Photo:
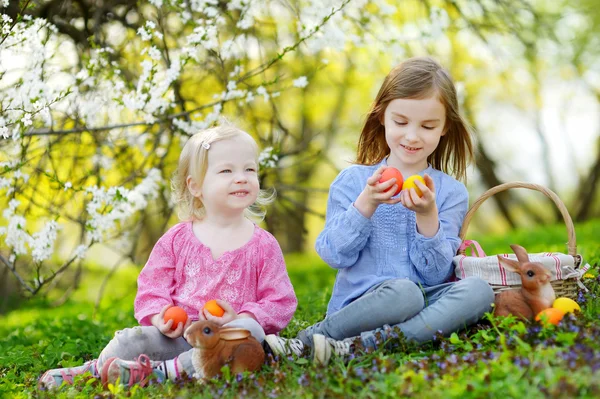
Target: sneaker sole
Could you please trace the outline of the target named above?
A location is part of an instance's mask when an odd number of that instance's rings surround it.
[[[53,389],[59,386],[58,384],[57,386],[56,380],[52,377],[47,381],[44,380],[47,378],[47,375],[50,375],[51,370],[47,370],[38,380],[37,389],[42,390],[47,389],[45,390]]]
[[[112,357],[108,359],[107,359],[103,365],[101,370],[99,374],[100,374],[102,384],[105,388],[108,384],[108,371],[113,361],[117,359],[117,357]]]
[[[267,335],[264,340],[269,346],[271,350],[274,355],[285,356],[287,355],[285,348],[281,345],[277,336]]]
[[[313,337],[313,361],[317,364],[326,365],[328,364],[332,354],[330,345],[328,344],[324,335],[319,334],[315,334]]]

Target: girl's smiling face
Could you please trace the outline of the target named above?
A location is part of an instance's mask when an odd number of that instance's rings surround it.
[[[396,167],[403,173],[414,174],[427,168],[428,164],[427,159],[436,149],[441,138],[445,133],[444,129],[446,117],[446,111],[444,106],[439,100],[435,94],[430,97],[419,99],[409,99],[401,98],[392,100],[388,105],[383,116],[383,124],[385,128],[385,136],[386,142],[390,149],[390,153],[387,164]]]
[[[211,144],[208,150],[208,165],[201,189],[191,193],[195,196],[199,196],[205,207],[207,213],[215,212],[228,214],[242,212],[256,201],[259,191],[257,156],[255,148],[252,144],[250,137],[239,136],[234,138],[217,141]]]

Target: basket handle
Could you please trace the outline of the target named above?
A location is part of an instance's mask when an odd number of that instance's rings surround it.
[[[562,216],[566,226],[568,235],[568,241],[567,246],[569,255],[573,256],[577,256],[576,240],[576,236],[573,222],[564,204],[554,192],[540,185],[522,182],[509,182],[493,187],[482,194],[472,205],[465,216],[463,224],[459,234],[459,237],[463,242],[466,235],[469,224],[475,212],[484,201],[490,197],[500,192],[513,188],[525,188],[541,192],[542,193],[552,200],[559,210]],[[460,254],[464,254],[464,250],[458,253]]]

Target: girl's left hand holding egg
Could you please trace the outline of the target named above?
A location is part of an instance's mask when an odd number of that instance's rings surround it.
[[[421,214],[429,214],[432,212],[437,212],[435,197],[435,185],[433,180],[427,173],[423,177],[425,184],[424,184],[418,179],[414,179],[414,184],[418,187],[422,194],[420,197],[414,188],[402,191],[400,195],[401,203],[407,208]]]

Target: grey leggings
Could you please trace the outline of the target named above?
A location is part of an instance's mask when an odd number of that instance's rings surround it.
[[[145,353],[152,361],[160,361],[173,359],[178,357],[185,371],[191,376],[195,371],[191,362],[191,354],[193,349],[183,337],[174,339],[166,337],[155,326],[136,326],[136,327],[124,329],[116,332],[113,338],[102,351],[98,358],[97,366],[99,371],[106,360],[112,357],[116,357],[127,360],[132,360]],[[265,335],[264,331],[257,321],[251,318],[240,318],[224,325],[228,327],[238,327],[247,329],[262,344]]]
[[[422,288],[408,279],[392,279],[375,286],[360,297],[337,312],[327,316],[324,320],[299,332],[298,336],[305,344],[312,345],[312,334],[320,334],[339,340],[348,338],[355,339],[359,337],[366,348],[376,348],[384,341],[391,337],[391,327],[398,327],[404,334],[407,339],[420,343],[432,340],[438,330],[446,336],[478,321],[486,311],[490,311],[494,298],[493,291],[487,282],[476,277],[470,277],[460,281]]]

